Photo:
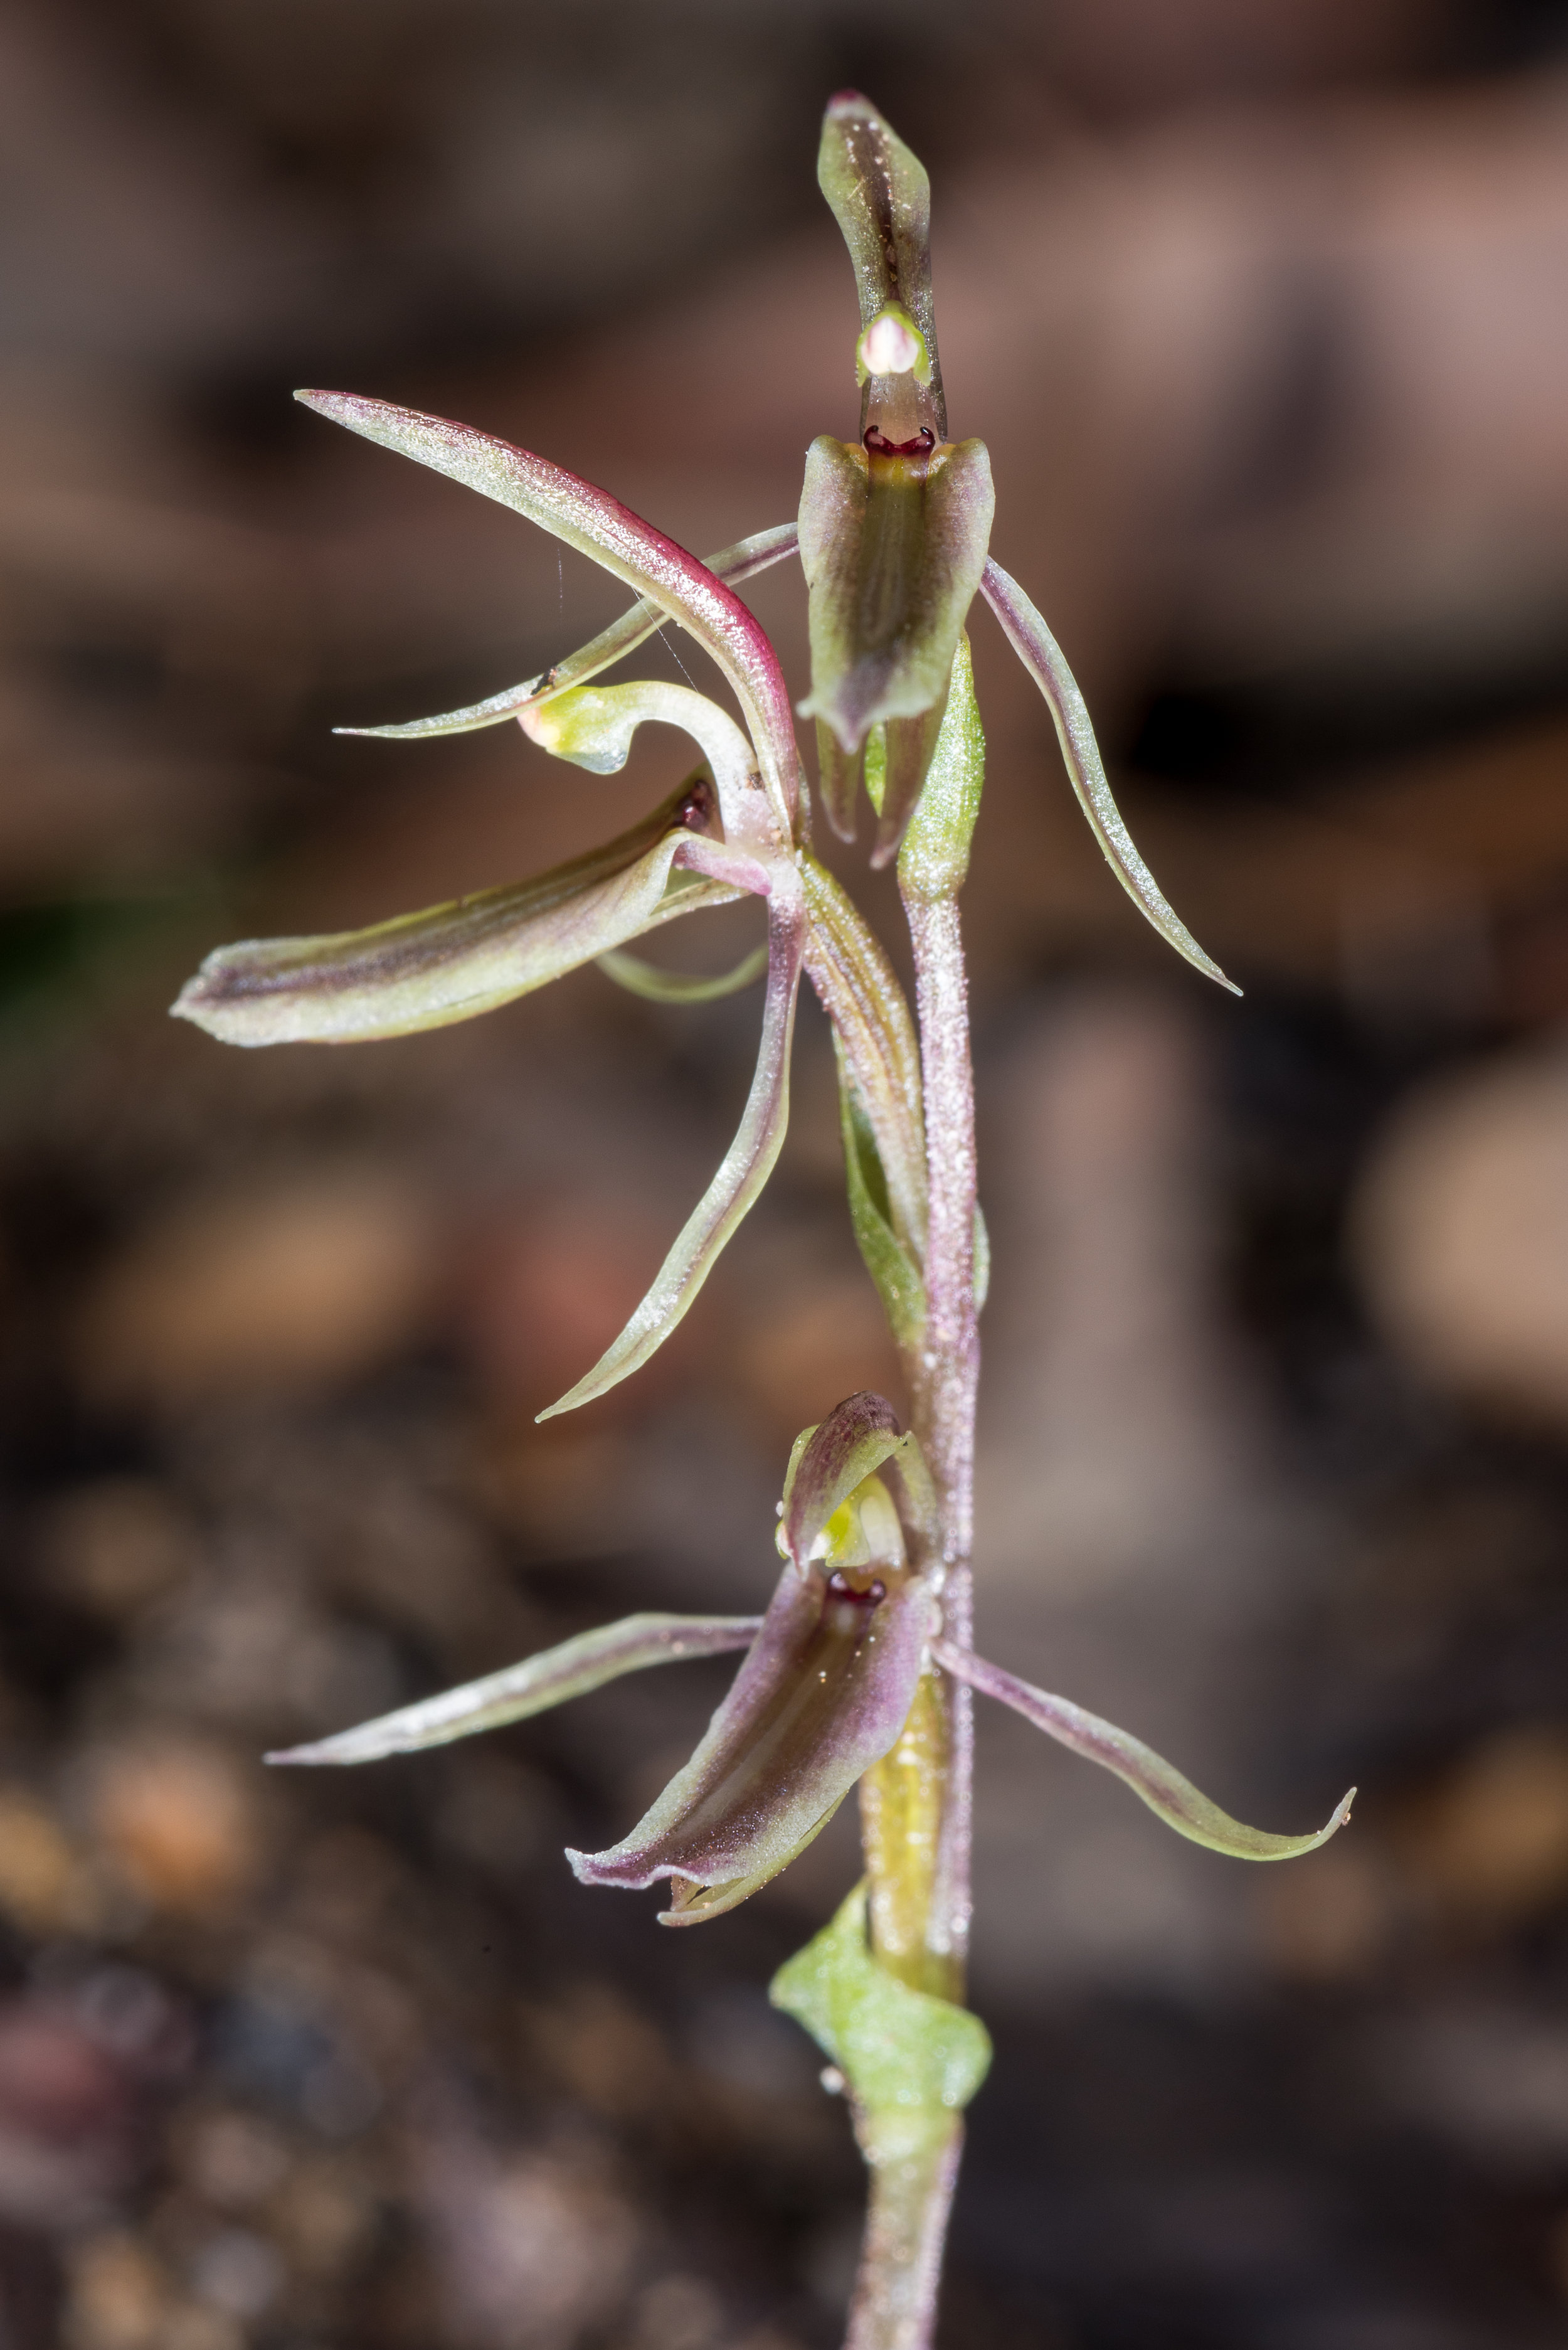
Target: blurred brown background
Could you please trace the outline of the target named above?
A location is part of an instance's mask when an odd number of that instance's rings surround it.
[[[1248,993],[1204,992],[1137,923],[1076,818],[1039,700],[977,614],[992,775],[969,904],[995,1296],[988,1315],[981,1498],[981,1647],[1147,1735],[1242,1815],[1297,1828],[1361,1782],[1353,1832],[1300,1869],[1247,1871],[1196,1851],[1008,1718],[984,1723],[974,1993],[1000,2050],[974,2122],[943,2325],[951,2350],[1535,2350],[1568,2334],[1568,8],[1535,0],[975,0],[965,13],[828,1],[11,0],[0,14],[0,1290],[7,1595],[0,1711],[0,2350],[829,2350],[853,2256],[860,2187],[842,2115],[762,1986],[853,1878],[847,1820],[746,1910],[691,1937],[570,1879],[560,1846],[611,1841],[691,1745],[723,1672],[649,1675],[502,1737],[365,1773],[268,1778],[256,1758],[637,1607],[760,1605],[788,1440],[847,1390],[894,1378],[846,1227],[826,1037],[807,1009],[780,1173],[679,1336],[638,1383],[543,1431],[532,1422],[615,1331],[727,1140],[749,1075],[756,996],[681,1012],[634,1003],[591,972],[471,1027],[351,1053],[230,1054],[162,1016],[179,979],[223,939],[369,920],[570,855],[676,780],[670,737],[607,783],[545,765],[510,728],[434,745],[342,741],[328,729],[450,707],[540,669],[619,608],[607,583],[519,523],[292,407],[298,382],[371,391],[468,419],[583,469],[701,551],[793,513],[806,440],[853,420],[850,273],[812,178],[821,102],[845,82],[871,89],[933,171],[939,307],[954,427],[992,447],[1000,554],[1045,610],[1090,696],[1130,822],[1179,910]],[[784,569],[753,600],[803,681],[803,597]],[[668,946],[718,968],[750,940],[741,910]]]

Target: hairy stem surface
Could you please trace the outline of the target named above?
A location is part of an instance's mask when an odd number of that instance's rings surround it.
[[[925,1259],[926,1317],[920,1342],[906,1357],[914,1398],[914,1424],[938,1490],[945,1575],[942,1602],[946,1638],[967,1644],[971,1637],[972,1490],[979,1343],[974,1280],[976,1159],[967,989],[955,885],[930,892],[912,871],[902,876],[916,970],[924,1098],[929,1225]],[[972,1702],[970,1690],[943,1673],[923,1684],[901,1742],[861,1783],[872,1945],[880,1964],[912,1986],[961,2002],[971,1909]],[[861,2136],[871,2179],[867,2220],[846,2350],[928,2350],[934,2325],[943,2245],[963,2137],[957,2114],[886,2144],[875,2131]]]

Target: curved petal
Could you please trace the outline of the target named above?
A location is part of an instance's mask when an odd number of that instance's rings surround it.
[[[769,903],[769,980],[758,1062],[739,1130],[710,1188],[679,1235],[649,1290],[620,1335],[594,1368],[566,1395],[538,1416],[541,1421],[582,1406],[628,1377],[653,1354],[686,1314],[722,1250],[766,1183],[782,1145],[787,1124],[789,1059],[801,969],[805,916],[792,872],[781,866]]]
[[[461,423],[358,396],[309,390],[295,395],[305,404],[376,442],[415,460],[516,511],[618,575],[689,630],[717,664],[735,692],[753,737],[782,837],[789,838],[797,805],[800,771],[787,691],[776,657],[761,626],[733,591],[687,552],[602,489],[539,456]]]
[[[582,649],[535,677],[474,704],[426,719],[382,726],[334,728],[335,733],[384,739],[422,739],[480,730],[514,717],[526,705],[583,683],[628,654],[667,624],[669,613],[645,597]],[[797,525],[793,521],[751,536],[703,558],[703,567],[726,584],[735,585],[763,571],[797,551]]]
[[[1065,1699],[1041,1690],[982,1659],[940,1640],[932,1644],[932,1654],[944,1669],[980,1692],[1005,1704],[1076,1753],[1115,1773],[1177,1834],[1229,1856],[1260,1863],[1298,1857],[1321,1846],[1346,1823],[1356,1789],[1350,1789],[1322,1830],[1297,1836],[1273,1835],[1247,1826],[1222,1811],[1164,1759],[1140,1741]]]
[[[720,1914],[778,1873],[819,1830],[862,1773],[892,1747],[913,1700],[930,1619],[929,1591],[919,1578],[893,1574],[857,1592],[814,1572],[803,1579],[792,1565],[785,1568],[754,1643],[697,1751],[628,1836],[602,1854],[566,1854],[580,1881],[639,1889],[664,1877],[676,1880],[674,1901],[660,1922],[687,1925]]]
[[[251,1047],[288,1042],[348,1042],[400,1035],[473,1016],[528,993],[677,915],[733,897],[732,884],[672,871],[682,850],[700,838],[680,819],[711,820],[712,786],[700,776],[690,781],[646,821],[617,839],[526,883],[487,891],[355,932],[243,942],[209,954],[171,1010],[224,1042]]]
[[[1104,770],[1085,702],[1061,652],[1042,617],[1022,588],[993,559],[986,561],[980,589],[1026,671],[1034,680],[1050,709],[1071,784],[1090,827],[1118,879],[1160,935],[1197,969],[1233,993],[1241,993],[1203,950],[1171,909],[1137,848],[1117,809]]]
[[[675,1004],[691,1004],[718,1000],[745,989],[762,977],[767,967],[768,951],[764,944],[751,951],[731,972],[712,977],[671,972],[648,962],[645,959],[616,949],[597,958],[598,967],[619,986],[649,1001]]]
[[[419,1751],[514,1722],[585,1694],[629,1671],[732,1651],[750,1646],[763,1620],[757,1617],[704,1617],[644,1612],[592,1630],[488,1676],[407,1706],[327,1739],[265,1755],[272,1765],[351,1765]]]

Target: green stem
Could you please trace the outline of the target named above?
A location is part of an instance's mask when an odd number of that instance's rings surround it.
[[[947,2221],[962,2148],[963,2121],[955,2114],[922,2129],[863,2135],[861,2142],[869,2170],[870,2190],[861,2262],[850,2311],[845,2350],[922,2350],[929,2341],[936,2307]]]

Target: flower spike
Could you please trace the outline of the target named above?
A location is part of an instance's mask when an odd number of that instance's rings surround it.
[[[523,515],[622,578],[690,631],[720,668],[737,696],[756,749],[782,839],[791,837],[798,798],[799,771],[787,692],[776,656],[760,625],[737,596],[694,557],[604,490],[537,455],[468,426],[365,397],[310,390],[295,394],[303,403],[369,439],[431,467]]]
[[[223,1042],[248,1046],[302,1042],[341,1043],[400,1035],[471,1017],[514,1000],[679,915],[732,899],[740,892],[732,884],[677,869],[718,823],[714,787],[699,774],[639,826],[604,846],[521,885],[494,889],[350,933],[241,942],[211,953],[171,1009]]]
[[[1223,1855],[1257,1863],[1300,1857],[1325,1844],[1348,1820],[1356,1789],[1349,1790],[1321,1831],[1293,1836],[1268,1834],[1234,1820],[1144,1742],[1067,1700],[1038,1690],[984,1660],[940,1640],[932,1643],[932,1655],[944,1669],[980,1692],[1002,1702],[1078,1754],[1115,1773],[1176,1833]]]

